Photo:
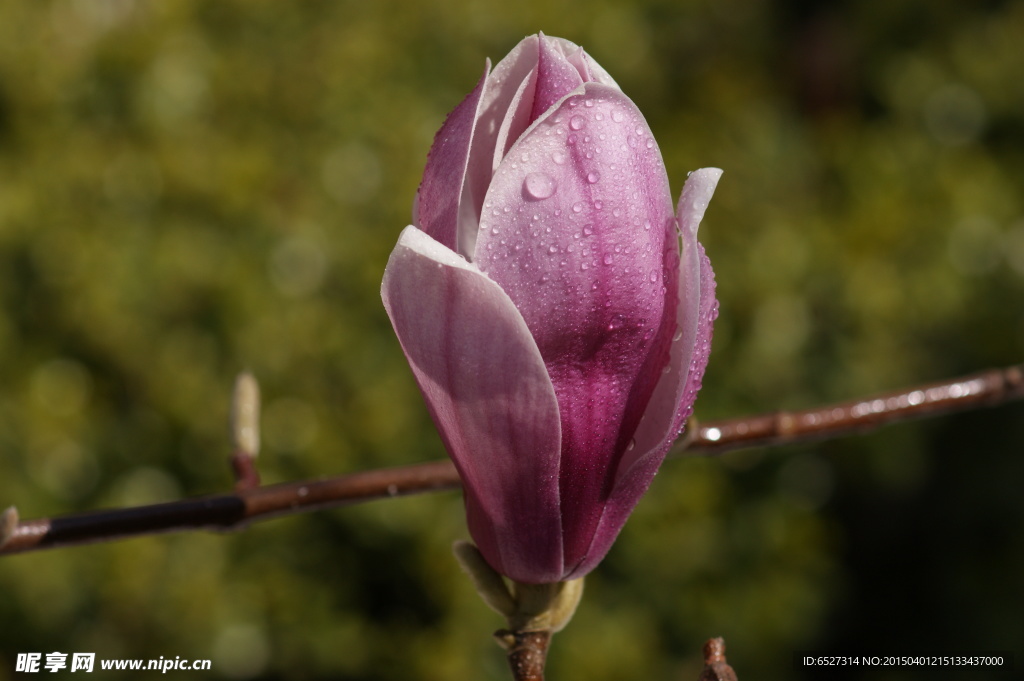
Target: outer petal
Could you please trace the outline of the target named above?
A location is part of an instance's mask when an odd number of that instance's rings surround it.
[[[648,487],[670,447],[678,436],[693,407],[709,356],[713,321],[717,316],[718,306],[714,293],[715,285],[710,263],[697,239],[697,230],[723,171],[714,167],[692,172],[683,190],[677,210],[682,246],[680,265],[680,291],[677,316],[679,324],[672,343],[669,365],[656,388],[630,447],[622,459],[597,532],[586,559],[568,578],[580,576],[594,568],[606,554],[634,507]]]
[[[474,261],[507,292],[525,318],[545,361],[558,398],[562,427],[561,493],[567,568],[583,559],[589,547],[621,453],[635,426],[629,406],[646,404],[655,382],[651,381],[644,396],[632,392],[645,371],[661,371],[647,361],[662,324],[666,294],[663,268],[665,239],[673,218],[667,176],[648,126],[634,104],[616,88],[589,82],[580,94],[571,94],[535,123],[513,147],[495,175],[485,200]],[[622,426],[633,420],[624,440]]]
[[[440,434],[462,477],[470,532],[490,564],[501,573],[522,582],[548,582],[562,579],[563,563],[558,484],[560,429],[555,393],[538,350],[523,319],[506,294],[477,268],[415,227],[405,228],[388,262],[382,286],[382,299]]]
[[[467,207],[464,195],[465,181],[475,126],[490,65],[488,60],[483,76],[474,89],[449,115],[435,137],[413,207],[413,220],[416,226],[447,247],[454,250],[457,246],[457,230],[460,214]]]

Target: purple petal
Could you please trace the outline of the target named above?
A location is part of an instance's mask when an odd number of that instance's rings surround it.
[[[510,295],[534,336],[555,388],[562,420],[561,492],[567,567],[584,558],[600,517],[602,501],[610,490],[618,457],[624,447],[622,424],[636,421],[649,394],[637,395],[632,389],[651,369],[648,359],[662,324],[666,296],[663,266],[666,235],[673,219],[668,183],[660,153],[642,116],[631,101],[615,88],[591,82],[549,111],[515,145],[494,176],[483,207],[474,261]]]
[[[614,485],[586,560],[566,578],[583,575],[597,565],[607,552],[638,501],[645,492],[664,458],[691,413],[709,356],[713,321],[717,316],[714,277],[709,261],[697,239],[697,230],[722,173],[720,169],[708,168],[691,173],[680,198],[677,215],[683,246],[680,262],[679,293],[677,316],[678,327],[671,346],[670,361],[652,396],[632,442],[620,462]]]
[[[717,302],[714,295],[714,278],[710,263],[697,239],[697,230],[723,171],[715,168],[705,168],[691,173],[684,187],[677,209],[677,217],[682,245],[680,264],[677,328],[673,338],[669,363],[653,394],[634,437],[635,446],[622,458],[618,477],[624,476],[632,466],[648,457],[663,457],[680,432],[692,409],[710,350],[710,340],[713,319],[717,316]]]
[[[382,286],[382,299],[435,423],[463,481],[470,532],[489,563],[501,573],[522,582],[550,582],[562,579],[563,563],[558,484],[560,428],[555,394],[540,354],[520,313],[499,286],[462,258],[415,227],[405,228],[388,262]]]
[[[413,206],[413,220],[417,227],[444,245],[454,250],[457,245],[457,228],[462,205],[464,201],[464,188],[475,124],[490,65],[488,60],[483,76],[474,89],[449,115],[435,137]]]

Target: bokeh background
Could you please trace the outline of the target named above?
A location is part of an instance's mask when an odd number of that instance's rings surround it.
[[[235,372],[249,367],[262,382],[265,397],[263,475],[270,483],[422,461],[445,456],[380,303],[378,282],[409,209],[434,131],[479,77],[485,56],[498,60],[525,35],[540,30],[581,43],[639,104],[660,142],[675,192],[691,169],[714,164],[727,170],[701,232],[718,275],[721,312],[698,416],[708,419],[812,405],[1021,361],[1024,332],[1024,2],[899,0],[828,2],[723,0],[305,1],[8,0],[0,4],[0,508],[14,503],[27,518],[228,490],[227,400]],[[1019,404],[826,443],[668,462],[604,564],[590,576],[582,608],[552,648],[551,679],[697,679],[702,641],[723,634],[741,680],[1002,678],[993,673],[908,670],[799,671],[793,651],[873,653],[1010,651],[1024,669],[1024,408]],[[17,652],[95,652],[102,658],[211,658],[213,671],[177,674],[209,679],[507,679],[504,659],[489,634],[502,623],[479,600],[449,554],[452,541],[466,536],[459,494],[444,493],[274,520],[241,533],[173,535],[0,558],[0,679],[13,678]]]

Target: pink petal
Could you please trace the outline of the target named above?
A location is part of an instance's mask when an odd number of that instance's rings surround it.
[[[562,425],[561,493],[567,567],[584,558],[600,517],[602,503],[611,486],[616,464],[639,416],[630,418],[629,406],[646,404],[653,380],[643,396],[632,392],[647,370],[665,310],[664,245],[673,218],[668,183],[659,152],[648,127],[635,105],[616,88],[589,82],[581,93],[569,96],[535,123],[511,150],[495,174],[484,203],[474,261],[509,294],[537,342],[558,396]],[[629,435],[621,432],[622,425],[632,420]]]
[[[530,87],[528,81],[536,76],[533,72],[537,63],[538,39],[536,35],[525,38],[497,64],[486,80],[477,114],[467,170],[462,210],[459,217],[458,253],[470,259],[474,252],[480,211],[495,168],[494,161],[503,124],[518,95],[520,101],[525,98],[532,104],[532,92],[524,92]]]
[[[584,81],[576,67],[567,59],[564,51],[568,41],[551,39],[541,34],[539,42],[539,50],[537,68],[537,85],[530,119],[531,123],[542,115],[558,101],[582,85]]]
[[[470,532],[489,563],[501,573],[522,582],[547,582],[561,580],[563,564],[558,482],[560,439],[559,413],[554,391],[538,350],[520,313],[499,286],[461,257],[413,226],[404,229],[387,265],[382,286],[382,299],[435,423],[463,481]]]
[[[544,36],[548,41],[558,44],[566,58],[575,68],[580,75],[584,82],[596,82],[620,89],[615,81],[582,47],[562,38]]]
[[[492,162],[492,173],[498,167],[510,148],[531,123],[531,113],[537,85],[537,70],[532,70],[521,82],[511,102],[503,120],[496,139]]]
[[[669,363],[653,394],[630,447],[620,461],[613,488],[606,504],[605,511],[585,561],[566,578],[584,574],[597,565],[607,552],[638,501],[645,492],[664,458],[691,413],[709,356],[713,321],[717,316],[714,277],[709,261],[697,239],[697,230],[722,173],[720,169],[710,168],[692,172],[682,192],[677,211],[683,250],[680,260],[680,292],[677,311],[678,329],[672,343]]]
[[[413,222],[422,230],[449,248],[455,249],[457,245],[457,228],[460,214],[463,210],[465,182],[474,130],[490,65],[488,60],[483,76],[474,89],[449,115],[435,137],[413,207]]]

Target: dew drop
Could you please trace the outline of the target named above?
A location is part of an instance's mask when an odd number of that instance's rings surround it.
[[[652,283],[657,283],[658,277],[657,273],[656,271],[652,271],[649,276],[649,281]]]
[[[610,254],[606,254],[603,258],[603,263],[606,265],[611,265],[614,261],[613,255],[609,253]]]
[[[592,184],[596,183],[600,179],[600,175],[596,172],[590,172],[587,176],[587,181]]]
[[[582,116],[576,115],[571,118],[569,124],[571,129],[577,131],[583,128],[584,124],[584,120]]]
[[[566,157],[564,153],[560,152],[554,152],[552,155],[552,159],[556,164],[561,165],[565,163]]]
[[[676,332],[673,337],[673,342],[677,342],[681,340],[683,336],[683,331],[680,327]]]
[[[636,442],[635,438],[631,439],[627,447],[627,451],[632,451],[636,446]]]
[[[600,121],[604,120],[604,116],[603,113],[599,112],[595,114],[595,120]]]
[[[572,211],[575,213],[579,213],[583,210],[583,206],[582,202],[577,202],[572,205]]]
[[[612,113],[612,120],[617,123],[621,123],[624,119],[624,115],[618,110],[614,110]]]
[[[653,138],[648,138],[646,144],[646,148],[651,150],[654,146],[654,142]]]
[[[556,253],[558,251],[558,247],[555,245],[550,245],[548,249],[548,253],[552,254]]]
[[[542,200],[548,198],[554,194],[557,186],[554,178],[546,173],[540,172],[534,172],[527,175],[524,181],[523,186],[524,191],[527,196],[535,200]]]
[[[584,226],[583,233],[588,236],[592,235],[594,233],[593,226],[592,224],[588,224]]]
[[[589,267],[588,263],[584,262],[580,264],[580,269],[586,271]]]
[[[603,201],[599,200],[595,200],[593,203],[594,208],[597,210],[601,210],[603,207]]]

